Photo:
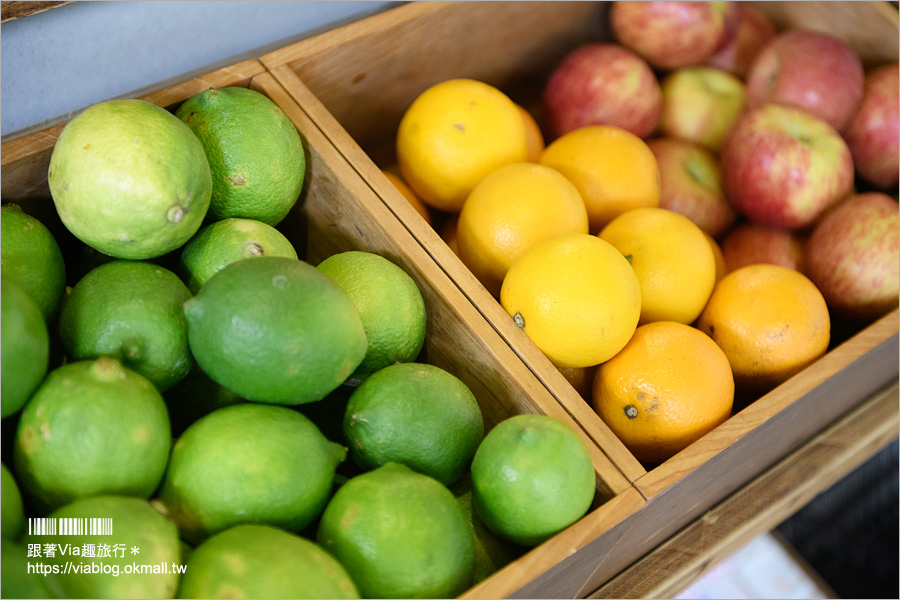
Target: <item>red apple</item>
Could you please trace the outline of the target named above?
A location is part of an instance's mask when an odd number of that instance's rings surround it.
[[[774,103],[802,108],[823,119],[840,132],[846,127],[856,112],[863,95],[864,72],[860,57],[843,41],[825,33],[795,29],[779,34],[763,47],[751,65],[746,77],[747,102],[751,109],[767,103]]]
[[[743,222],[730,231],[722,241],[721,247],[727,272],[733,271],[741,267],[753,264],[775,264],[804,273],[804,264],[806,237],[798,231],[789,229],[772,227],[749,222]]]
[[[750,65],[763,46],[777,34],[773,23],[763,12],[745,3],[738,2],[737,23],[735,32],[722,47],[705,62],[706,65],[716,67],[731,73],[740,78],[745,78]]]
[[[575,49],[564,58],[551,74],[544,89],[543,98],[545,123],[552,136],[557,137],[586,125],[612,125],[626,130],[642,138],[649,136],[657,127],[662,105],[662,96],[658,80],[645,60],[621,45],[609,43],[590,43]]]
[[[801,109],[771,104],[745,112],[734,126],[723,148],[721,163],[725,193],[735,208],[750,220],[775,227],[802,228],[809,226],[831,205],[851,194],[854,183],[854,172],[851,154],[841,135],[826,122]]]
[[[745,107],[745,96],[744,83],[735,76],[712,67],[698,66],[675,70],[664,78],[661,85],[663,100],[663,107],[660,122],[661,135],[693,141],[715,152],[719,152],[729,131]]]
[[[661,190],[660,207],[686,216],[712,237],[718,239],[736,220],[737,215],[725,196],[722,187],[722,180],[718,159],[706,149],[694,143],[674,138],[656,138],[647,142],[659,165]]]
[[[876,68],[866,75],[863,98],[857,112],[843,133],[854,160],[855,170],[860,177],[877,188],[884,190],[897,189],[900,164],[898,145],[900,130],[898,126],[898,115],[900,115],[900,100],[898,100],[898,91],[900,84],[900,65],[894,63]]]
[[[736,1],[623,1],[612,2],[609,15],[610,26],[613,34],[619,42],[635,51],[656,68],[668,70],[697,65],[710,57],[726,43],[736,29],[738,18]]]
[[[809,277],[821,291],[829,306],[838,314],[857,320],[871,320],[898,306],[898,291],[900,287],[900,252],[897,245],[900,232],[900,213],[897,202],[882,192],[869,192],[851,196],[826,213],[816,225],[811,234],[807,250],[807,261]]]

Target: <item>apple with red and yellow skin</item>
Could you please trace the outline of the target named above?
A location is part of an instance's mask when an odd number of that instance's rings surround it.
[[[551,136],[556,137],[587,125],[610,125],[624,129],[642,138],[651,135],[657,128],[662,107],[662,95],[658,79],[647,62],[629,49],[615,43],[588,43],[570,52],[555,68],[548,79],[543,92],[543,103],[545,124]]]
[[[711,56],[704,64],[724,70],[738,77],[743,79],[746,75],[750,66],[762,47],[776,35],[775,26],[765,13],[743,2],[737,2],[738,12],[736,29],[734,33],[727,41],[724,46]]]
[[[750,222],[743,222],[734,227],[725,237],[720,244],[727,273],[751,264],[773,264],[792,269],[805,274],[805,257],[806,235],[798,230],[772,227]]]
[[[900,235],[900,212],[897,201],[882,192],[866,192],[849,197],[835,206],[822,217],[812,231],[807,248],[807,262],[808,276],[822,293],[831,309],[838,314],[851,319],[865,321],[879,317],[898,306],[898,292],[900,288],[900,247],[897,240]]]
[[[699,145],[688,141],[667,137],[648,140],[647,144],[656,158],[659,166],[661,192],[660,207],[686,216],[705,232],[714,238],[718,238],[733,225],[738,216],[723,192],[721,173],[718,160],[710,151]]]
[[[802,108],[821,118],[840,132],[847,126],[857,110],[863,95],[865,73],[860,57],[842,40],[822,32],[794,29],[779,34],[768,42],[760,51],[750,67],[746,77],[747,107],[753,108],[772,103]]]
[[[712,67],[696,66],[676,70],[665,76],[661,84],[663,106],[660,122],[660,133],[665,136],[679,138],[695,142],[717,153],[720,151],[726,137],[745,106],[744,82],[732,74]]]
[[[653,67],[664,70],[671,70],[700,64],[721,48],[735,32],[738,20],[737,3],[732,1],[620,1],[612,2],[609,14],[609,21],[612,33],[619,42],[647,60]]]
[[[746,111],[735,124],[725,144],[720,158],[725,194],[737,211],[749,220],[770,226],[796,229],[808,227],[830,206],[850,195],[854,185],[854,169],[851,153],[841,135],[826,122],[801,109],[772,104]]]
[[[900,129],[897,122],[900,117],[900,101],[897,96],[900,85],[900,65],[894,63],[875,68],[866,75],[863,97],[857,112],[843,133],[854,160],[856,172],[864,180],[881,190],[896,190],[898,183],[898,171],[900,171]]]

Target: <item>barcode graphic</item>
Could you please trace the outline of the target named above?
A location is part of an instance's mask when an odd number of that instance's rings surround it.
[[[59,518],[50,517],[46,518],[28,518],[28,535],[112,535],[113,531],[112,518]]]

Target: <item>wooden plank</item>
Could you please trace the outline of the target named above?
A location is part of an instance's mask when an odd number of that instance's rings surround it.
[[[0,23],[4,23],[72,3],[72,0],[67,1],[6,1],[0,2]]]
[[[591,594],[589,598],[668,598],[680,591],[758,534],[773,529],[820,493],[834,484],[898,437],[898,385],[895,381],[834,424],[702,516]]]

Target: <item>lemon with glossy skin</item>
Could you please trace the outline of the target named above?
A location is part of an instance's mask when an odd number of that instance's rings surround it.
[[[658,207],[661,199],[661,187],[658,162],[646,142],[629,131],[613,126],[595,125],[578,128],[552,141],[541,154],[540,164],[556,169],[570,179],[579,191],[587,207],[591,233],[597,233],[615,217],[631,209],[642,207]]]
[[[255,219],[273,226],[281,222],[298,200],[305,179],[306,159],[302,138],[293,123],[280,107],[262,93],[243,87],[209,88],[187,100],[174,113],[195,133],[206,153],[212,176],[212,191],[209,212],[213,219],[235,217]]]
[[[404,180],[425,203],[447,212],[458,212],[472,188],[485,176],[502,165],[528,160],[528,145],[525,123],[517,105],[501,91],[493,86],[473,79],[459,78],[441,82],[423,91],[406,110],[399,125],[396,138],[397,161]]]
[[[658,321],[672,321],[689,324],[695,321],[709,299],[716,281],[716,257],[707,237],[700,227],[683,215],[663,208],[642,208],[629,211],[614,219],[600,232],[599,237],[618,249],[629,261],[640,283],[642,300],[640,324]]]
[[[460,259],[495,297],[499,295],[503,279],[514,260],[536,242],[556,234],[569,233],[588,233],[589,229],[587,210],[579,192],[570,181],[555,169],[532,163],[515,163],[498,168],[488,175],[472,190],[462,208],[457,225],[457,240]]]
[[[500,301],[506,311],[555,365],[562,367],[590,367],[609,359],[625,346],[637,326],[641,309],[641,291],[637,276],[625,257],[612,245],[591,234],[574,233],[553,236],[535,244],[520,256],[511,266],[501,288]]]
[[[210,167],[200,142],[187,126],[166,110],[146,101],[134,99],[119,99],[94,104],[71,120],[62,131],[52,151],[48,175],[49,188],[62,223],[80,240],[99,251],[119,258],[138,260],[158,257],[180,247],[199,229],[209,208],[212,186]]]

